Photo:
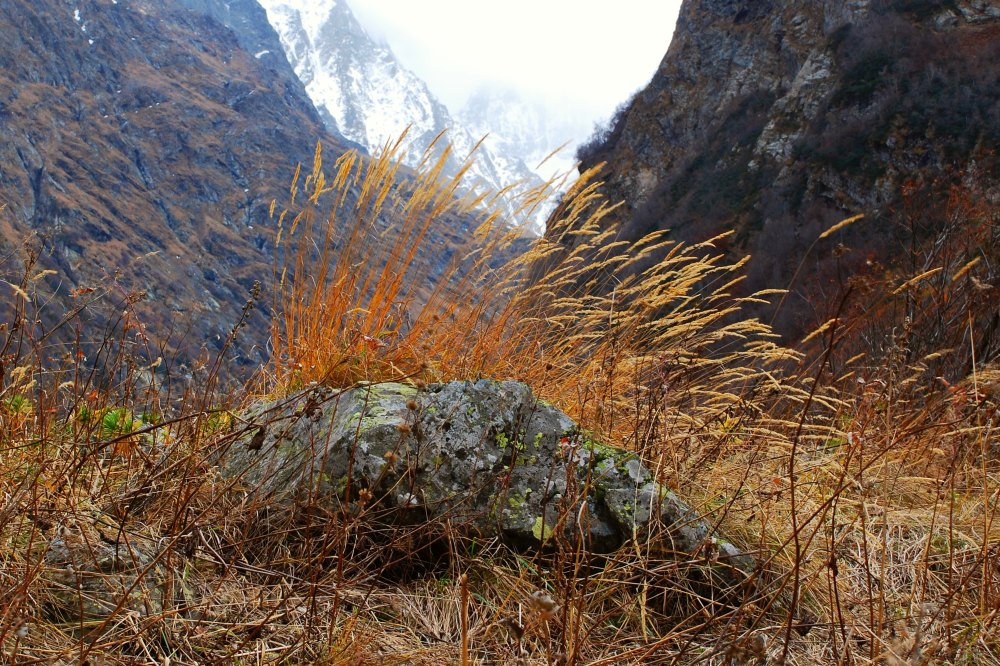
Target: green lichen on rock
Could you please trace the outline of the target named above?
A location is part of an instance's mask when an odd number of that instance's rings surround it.
[[[627,465],[631,462],[640,462],[636,454],[626,450],[603,444],[589,438],[584,441],[583,447],[591,452],[595,463],[606,463],[605,467],[611,467],[627,475],[628,471]]]
[[[516,494],[513,494],[508,497],[508,506],[513,509],[517,509],[523,506],[527,501],[527,497],[531,492],[530,488],[525,491],[525,493],[520,495]]]
[[[337,497],[342,498],[344,497],[347,488],[349,484],[349,476],[345,474],[338,478],[334,486],[334,493]]]
[[[475,535],[494,536],[525,546],[547,542],[556,530],[565,530],[566,539],[580,539],[580,524],[586,525],[584,536],[591,552],[606,552],[661,525],[676,532],[676,542],[693,552],[711,529],[672,494],[658,486],[636,454],[603,444],[582,431],[565,413],[539,402],[524,383],[476,381],[431,385],[420,391],[409,385],[393,383],[362,386],[347,390],[313,389],[297,399],[258,409],[246,417],[247,422],[282,425],[248,427],[246,439],[265,428],[264,443],[254,451],[238,442],[219,463],[223,473],[238,479],[242,491],[257,495],[276,509],[298,507],[302,500],[328,502],[330,511],[342,510],[346,487],[369,488],[385,519],[413,510],[415,500],[431,521],[441,518]],[[409,409],[417,395],[420,409]],[[317,407],[302,410],[303,403]]]
[[[552,528],[547,524],[542,516],[539,516],[534,522],[531,531],[535,539],[542,543],[543,543],[549,539],[553,533]]]

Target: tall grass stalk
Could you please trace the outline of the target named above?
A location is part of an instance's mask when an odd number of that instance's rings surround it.
[[[688,247],[657,233],[633,248],[614,240],[615,230],[603,223],[612,206],[601,199],[593,171],[583,174],[566,193],[544,237],[527,241],[521,229],[484,195],[456,196],[470,161],[454,180],[441,176],[448,150],[425,155],[426,169],[412,175],[399,172],[396,141],[373,161],[348,152],[337,160],[327,176],[318,148],[311,173],[293,182],[287,207],[272,206],[276,237],[274,353],[269,382],[278,391],[316,382],[340,386],[397,379],[430,382],[484,377],[525,381],[540,395],[615,442],[641,447],[638,425],[665,402],[685,406],[673,416],[693,424],[714,420],[753,387],[770,380],[766,370],[791,357],[762,323],[737,317],[742,299],[733,295],[743,263],[726,263],[711,241]],[[476,219],[471,240],[453,249],[434,246],[429,236],[446,224],[461,224],[463,217]],[[553,183],[525,192],[520,210],[532,211],[553,188]],[[665,258],[650,268],[640,268],[651,253]],[[359,197],[351,194],[357,182],[363,183]]]

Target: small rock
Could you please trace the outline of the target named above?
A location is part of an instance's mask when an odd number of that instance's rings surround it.
[[[77,520],[57,526],[49,542],[44,561],[46,567],[41,576],[52,613],[52,619],[79,622],[103,619],[116,612],[134,612],[144,616],[163,612],[164,566],[153,563],[152,556],[136,544],[99,525]]]

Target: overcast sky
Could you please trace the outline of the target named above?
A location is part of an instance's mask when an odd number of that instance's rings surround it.
[[[529,0],[348,0],[356,15],[373,37],[385,39],[401,62],[424,79],[434,93],[456,112],[479,85],[497,83],[508,85],[530,97],[579,108],[595,120],[609,116],[616,106],[649,81],[670,44],[681,0]]]

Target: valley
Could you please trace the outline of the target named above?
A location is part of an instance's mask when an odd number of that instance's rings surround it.
[[[587,48],[625,72],[628,40],[664,44],[654,76],[593,130],[580,101],[556,103],[485,77],[481,86],[436,91],[400,58],[383,13],[338,0],[3,0],[0,12],[0,660],[13,664],[640,665],[1000,664],[1000,161],[1000,6],[990,0],[682,0],[676,26],[648,21],[662,36],[612,33],[634,5],[605,6],[592,16],[570,2],[548,28],[554,38],[589,18],[600,30]],[[475,56],[456,47],[468,5],[427,15],[451,28],[441,42],[451,61]],[[531,64],[545,87],[573,74],[575,55]],[[479,10],[472,28],[498,27],[514,5]],[[530,47],[510,32],[504,66]],[[524,21],[551,20],[540,4]]]

